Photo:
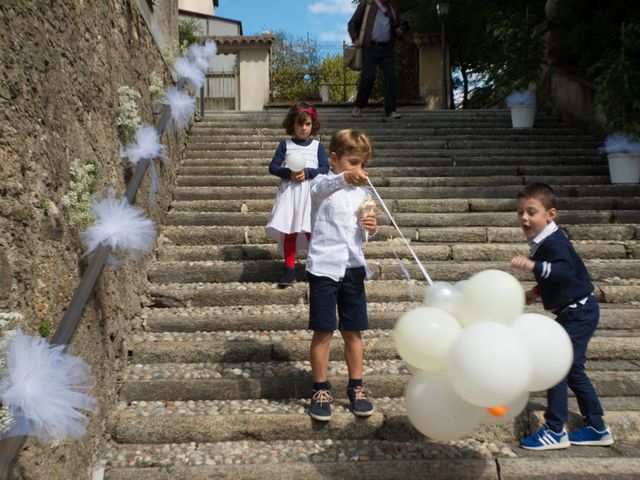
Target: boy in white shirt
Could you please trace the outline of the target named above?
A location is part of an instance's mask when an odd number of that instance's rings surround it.
[[[364,280],[372,275],[367,269],[361,245],[365,238],[365,231],[375,232],[377,224],[374,212],[361,217],[358,210],[370,193],[360,186],[366,184],[368,175],[363,168],[373,155],[373,149],[369,138],[364,132],[348,129],[335,132],[330,143],[330,159],[331,171],[326,175],[319,175],[312,180],[310,186],[312,203],[311,218],[312,235],[306,263],[310,292],[310,307],[309,328],[314,331],[310,349],[313,384],[313,395],[309,413],[314,420],[327,421],[331,418],[331,406],[332,398],[327,377],[331,339],[336,328],[336,305],[340,322],[338,328],[345,342],[345,358],[349,373],[348,395],[353,413],[361,417],[368,417],[375,411],[362,384],[363,360],[363,351],[361,331],[368,329],[368,323]]]

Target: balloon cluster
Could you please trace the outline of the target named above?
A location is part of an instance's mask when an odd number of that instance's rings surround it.
[[[432,439],[444,441],[456,439],[466,435],[480,424],[504,424],[516,417],[526,406],[530,392],[550,388],[566,376],[572,363],[573,351],[569,336],[555,320],[541,314],[523,313],[525,299],[523,290],[517,279],[508,273],[496,270],[486,270],[454,285],[440,281],[428,287],[424,306],[405,313],[398,320],[392,334],[399,354],[413,373],[405,393],[408,416],[415,428]]]

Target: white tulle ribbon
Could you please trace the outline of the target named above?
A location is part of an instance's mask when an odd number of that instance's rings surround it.
[[[80,234],[82,240],[86,248],[84,255],[88,255],[101,245],[110,246],[115,253],[127,254],[137,258],[151,251],[155,243],[156,231],[154,222],[145,216],[142,210],[129,204],[125,197],[115,198],[115,192],[110,188],[106,198],[99,200],[93,199],[93,214],[96,219],[96,223]]]
[[[608,135],[603,146],[598,149],[602,153],[625,153],[640,154],[640,142],[625,133],[619,132],[615,132],[615,133]]]
[[[160,136],[155,127],[146,124],[142,124],[135,133],[134,137],[135,143],[128,144],[126,147],[121,148],[120,154],[122,158],[127,160],[128,164],[135,167],[142,159],[149,159],[150,166],[151,188],[149,192],[149,199],[152,206],[155,202],[155,197],[159,189],[159,181],[153,159],[160,158],[165,164],[169,160],[166,154],[166,147],[160,143]]]
[[[367,177],[367,182],[375,195],[382,206],[384,211],[388,218],[392,223],[401,238],[406,246],[409,250],[413,257],[421,272],[429,285],[433,285],[433,282],[431,278],[415,253],[410,244],[406,239],[401,231],[383,200],[371,182],[372,181]],[[401,268],[406,272],[403,265],[401,263]]]
[[[507,107],[519,105],[535,106],[536,102],[535,92],[527,89],[522,89],[520,90],[516,90],[510,93],[506,98],[506,103]]]
[[[171,117],[171,121],[169,127],[172,131],[177,132],[184,130],[191,125],[196,111],[196,102],[195,98],[185,93],[179,91],[174,87],[170,87],[165,90],[165,97],[161,103],[170,107]]]
[[[92,412],[97,411],[97,401],[87,393],[95,384],[90,368],[83,359],[65,353],[65,345],[50,345],[44,338],[26,336],[19,331],[8,346],[7,363],[7,375],[0,384],[0,398],[14,420],[14,424],[4,436],[27,435],[38,437],[40,441],[47,443],[53,441],[58,442],[67,438],[79,439],[85,435],[88,418],[81,410]]]
[[[198,43],[192,44],[189,48],[187,54],[188,59],[201,70],[205,73],[209,68],[217,52],[217,46],[215,42],[211,40],[206,40],[204,44]]]
[[[196,64],[185,57],[180,57],[175,62],[173,68],[174,72],[178,79],[185,79],[190,85],[192,88],[199,89],[204,85],[205,79],[205,75],[201,69]]]

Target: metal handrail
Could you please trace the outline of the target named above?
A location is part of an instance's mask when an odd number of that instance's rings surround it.
[[[65,345],[69,343],[82,317],[83,312],[90,295],[93,291],[112,249],[109,245],[101,245],[94,252],[88,267],[81,279],[75,291],[68,308],[63,316],[62,320],[51,340],[51,344]],[[0,480],[8,480],[12,478],[13,467],[16,459],[28,436],[15,436],[0,441]],[[132,204],[151,160],[145,159],[138,163],[135,172],[127,186],[125,196],[128,202]],[[158,122],[156,129],[161,136],[164,132],[171,117],[170,107],[165,106]],[[177,89],[182,90],[186,83],[184,79],[180,79],[177,84]]]

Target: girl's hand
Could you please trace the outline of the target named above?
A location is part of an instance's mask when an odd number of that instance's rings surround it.
[[[523,255],[514,257],[511,261],[511,266],[514,268],[521,269],[529,271],[533,271],[535,264],[535,262]]]
[[[374,212],[369,214],[363,217],[362,221],[362,225],[370,234],[374,234],[377,228],[377,220]]]
[[[302,170],[298,172],[291,171],[290,175],[290,179],[295,182],[301,182],[305,181],[305,174],[304,170]]]
[[[344,179],[347,183],[358,186],[363,185],[367,183],[368,173],[364,170],[359,169],[355,170],[344,171]]]

